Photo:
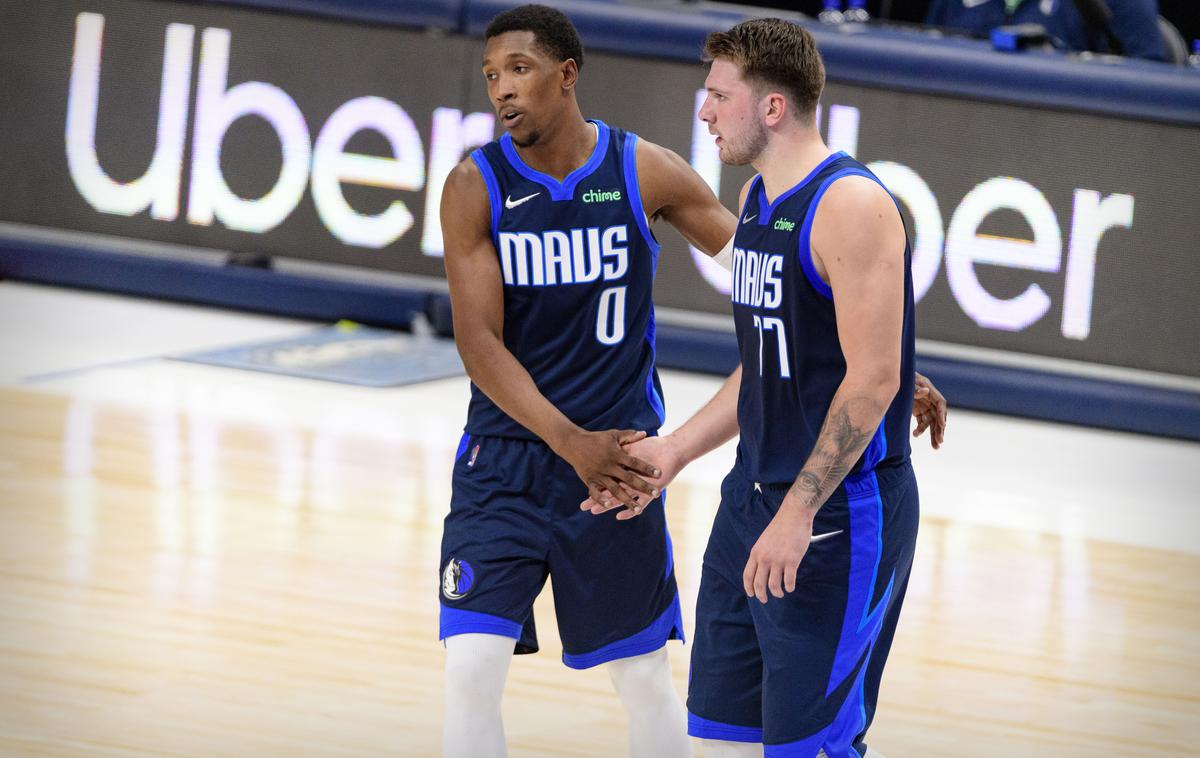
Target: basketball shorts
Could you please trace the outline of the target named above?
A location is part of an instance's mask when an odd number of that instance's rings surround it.
[[[613,512],[596,517],[578,506],[589,494],[571,466],[540,441],[464,435],[454,464],[450,513],[445,517],[440,564],[440,639],[463,633],[489,633],[516,639],[516,653],[532,653],[539,649],[531,606],[550,575],[565,665],[581,669],[658,650],[669,639],[684,639],[670,540],[661,503],[656,503],[635,520],[617,521]]]
[[[910,463],[848,478],[816,515],[812,542],[799,567],[795,591],[780,599],[770,596],[766,605],[745,594],[742,577],[751,549],[778,509],[789,485],[760,485],[745,478],[737,464],[722,484],[722,498],[703,561],[688,694],[689,734],[704,739],[763,743],[765,757],[815,758],[822,749],[829,758],[858,758],[865,753],[865,735],[874,715],[882,670],[891,644],[913,560],[919,513],[918,491]]]

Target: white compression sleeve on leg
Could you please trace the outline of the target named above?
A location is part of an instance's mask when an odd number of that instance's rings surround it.
[[[446,702],[443,735],[443,755],[447,758],[505,758],[506,749],[500,704],[506,677],[516,644],[514,639],[498,635],[470,633],[445,638],[446,656]]]
[[[764,752],[762,743],[751,743],[703,739],[701,743],[703,747],[705,758],[762,758]]]
[[[713,261],[729,271],[732,271],[733,261],[733,245],[734,239],[732,236],[727,244],[719,253],[712,257]]]
[[[665,648],[639,656],[612,661],[607,666],[615,688],[629,716],[630,744],[631,758],[688,758],[692,754],[686,726],[687,720],[686,712],[673,685],[668,656]]]

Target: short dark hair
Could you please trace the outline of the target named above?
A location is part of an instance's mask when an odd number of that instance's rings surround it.
[[[740,67],[746,80],[753,86],[760,87],[764,85],[778,87],[791,98],[799,111],[798,116],[805,117],[814,113],[825,83],[824,67],[813,36],[799,25],[776,18],[763,18],[745,21],[724,32],[713,32],[707,36],[704,46],[704,59],[709,62],[718,58],[728,59]]]
[[[485,32],[485,41],[504,33],[515,31],[529,31],[534,34],[536,46],[556,61],[575,60],[577,67],[581,69],[583,64],[583,47],[577,31],[567,16],[560,11],[543,5],[530,4],[516,7],[500,13],[491,20]]]

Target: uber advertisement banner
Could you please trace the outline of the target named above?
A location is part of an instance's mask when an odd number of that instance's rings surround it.
[[[252,10],[131,0],[45,0],[0,12],[0,221],[307,259],[421,275],[442,276],[441,237],[437,212],[444,178],[466,151],[495,137],[497,128],[479,70],[481,41]],[[1200,129],[843,85],[832,82],[822,102],[821,129],[831,147],[852,153],[879,174],[901,203],[912,238],[920,336],[940,341],[1200,377],[1200,223],[1194,187],[1200,172]],[[750,169],[721,167],[710,137],[694,116],[704,75],[703,66],[590,54],[578,89],[584,113],[637,132],[684,155],[731,208]],[[728,276],[698,257],[672,229],[654,226],[664,245],[655,292],[659,305],[720,314],[728,312]]]

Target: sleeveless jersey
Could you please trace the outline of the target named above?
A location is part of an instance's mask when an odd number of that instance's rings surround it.
[[[775,484],[792,482],[811,453],[833,397],[845,375],[846,366],[837,331],[832,289],[816,273],[808,239],[819,200],[832,183],[843,176],[862,176],[880,182],[864,165],[840,151],[823,161],[804,180],[768,204],[761,176],[754,177],[735,233],[732,302],[743,373],[738,402],[740,437],[737,457],[748,479]],[[910,249],[906,241],[900,388],[870,443],[849,474],[863,474],[881,466],[899,465],[910,457],[909,422],[913,403],[915,331]]]
[[[483,175],[490,201],[492,235],[504,283],[504,344],[531,375],[540,392],[575,424],[592,431],[618,427],[656,431],[665,416],[655,364],[655,328],[651,290],[660,246],[649,229],[641,201],[635,162],[636,135],[593,120],[597,130],[597,145],[586,163],[559,181],[524,164],[508,134],[470,154]],[[506,414],[472,383],[466,430],[467,434],[532,439],[536,436]]]

